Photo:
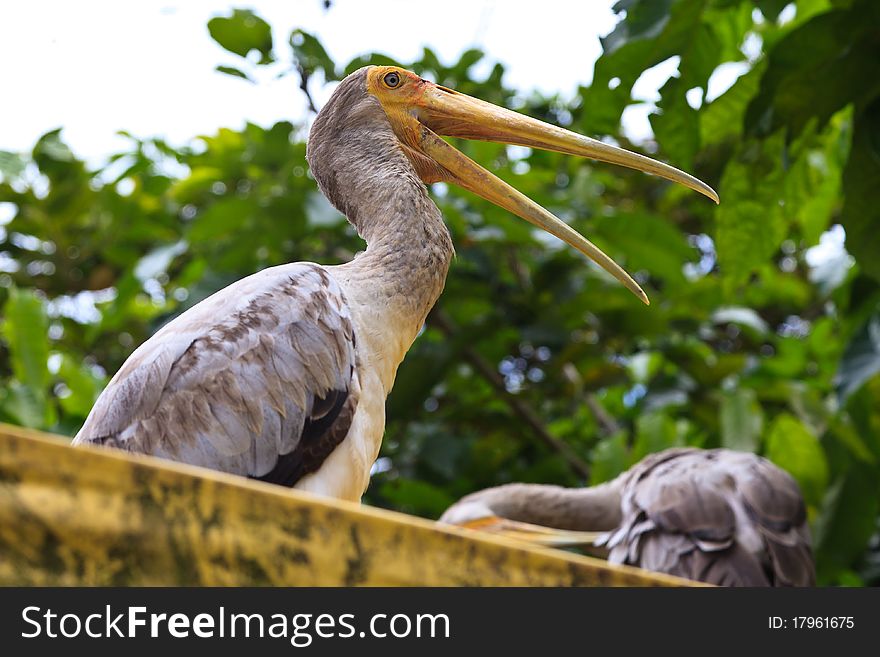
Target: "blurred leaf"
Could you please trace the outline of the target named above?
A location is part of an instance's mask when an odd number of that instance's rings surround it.
[[[655,376],[663,361],[662,355],[656,352],[640,352],[632,356],[627,363],[627,369],[633,380],[642,383],[646,383]]]
[[[208,21],[208,29],[212,38],[225,49],[245,58],[253,49],[261,54],[258,63],[262,65],[271,63],[274,59],[272,55],[273,40],[270,25],[250,10],[244,9],[233,9],[232,15],[214,17]]]
[[[247,80],[253,83],[253,80],[245,73],[239,69],[231,66],[219,65],[214,69],[221,73],[222,73]]]
[[[450,506],[455,502],[455,498],[451,497],[447,492],[426,482],[407,479],[397,479],[382,485],[381,494],[385,497],[396,507],[405,512],[433,518],[437,518]]]
[[[756,0],[755,4],[759,8],[766,19],[770,21],[775,21],[784,7],[789,4],[790,0]]]
[[[859,102],[880,92],[880,80],[876,75],[874,63],[880,60],[880,42],[876,37],[876,27],[880,18],[880,6],[872,0],[862,0],[849,9],[840,9],[818,15],[783,37],[770,51],[766,71],[761,80],[760,91],[748,107],[745,124],[750,132],[769,135],[782,126],[786,126],[790,140],[797,137],[814,116],[822,125],[837,111],[852,102]]]
[[[188,244],[182,240],[173,244],[162,246],[153,250],[138,261],[134,268],[134,274],[142,283],[167,271],[172,261],[178,256],[186,252]]]
[[[717,245],[719,264],[729,293],[775,253],[785,236],[786,226],[781,203],[784,171],[781,165],[782,146],[781,135],[761,145],[744,144],[739,153],[728,163],[721,180],[720,195],[723,200],[717,211]]]
[[[685,170],[692,170],[694,157],[700,147],[700,128],[697,111],[691,108],[686,99],[686,89],[680,77],[672,77],[661,89],[661,100],[658,105],[660,113],[651,115],[650,120],[656,137],[666,155],[679,167]]]
[[[854,467],[830,486],[823,498],[815,529],[814,550],[817,566],[819,584],[829,584],[834,582],[840,571],[845,569],[863,553],[872,534],[876,529],[876,519],[880,510],[880,486],[874,470],[864,467],[858,468]]]
[[[706,50],[707,38],[693,38],[702,33],[701,20],[707,4],[702,0],[657,1],[649,0],[626,0],[615,5],[615,12],[627,11],[627,20],[618,24],[614,31],[602,40],[604,54],[596,63],[592,86],[582,91],[583,104],[587,111],[584,115],[584,130],[589,133],[613,134],[616,130],[624,107],[630,102],[630,89],[644,71],[676,55],[681,57],[682,86],[686,89],[705,85],[708,74],[715,67],[720,50]],[[619,81],[617,85],[610,84],[615,77]]]
[[[438,342],[425,340],[414,352],[409,353],[398,371],[394,387],[388,398],[388,410],[403,414],[414,408],[420,408],[434,387],[441,382],[446,371],[452,363],[455,355],[451,341]]]
[[[35,429],[45,429],[54,424],[48,418],[50,413],[45,397],[38,389],[24,385],[15,380],[6,388],[0,391],[0,417],[4,421]]]
[[[590,485],[595,485],[612,479],[629,467],[629,456],[626,444],[626,435],[622,431],[611,436],[600,441],[592,451],[591,458]]]
[[[869,379],[880,373],[880,311],[874,313],[856,333],[848,344],[841,360],[836,378],[837,393],[842,403]]]
[[[769,327],[766,322],[754,309],[741,307],[729,306],[719,308],[712,313],[712,321],[718,324],[732,323],[747,327],[753,330],[760,335],[768,333]]]
[[[103,386],[103,382],[95,376],[87,366],[76,362],[68,354],[62,357],[58,375],[65,383],[69,391],[68,395],[60,399],[60,403],[64,411],[80,418],[85,418],[89,413]]]
[[[381,53],[371,53],[371,54],[359,56],[350,61],[345,67],[342,76],[346,76],[363,67],[370,65],[377,66],[402,65],[401,62]]]
[[[629,42],[641,39],[653,39],[660,35],[670,19],[671,0],[648,1],[644,0],[620,0],[612,7],[615,13],[627,12],[627,20],[619,21],[613,31],[602,39],[602,46],[606,54],[611,55]]]
[[[797,481],[808,504],[815,505],[819,504],[828,484],[829,473],[828,466],[824,451],[815,436],[796,417],[783,412],[775,418],[770,428],[766,443],[766,457],[791,474]]]
[[[608,241],[607,250],[620,254],[618,259],[623,261],[628,268],[648,270],[652,276],[662,279],[669,284],[680,284],[684,282],[683,265],[694,257],[694,251],[679,230],[661,218],[644,213],[638,214],[619,214],[614,216],[598,218],[596,224],[598,232]]]
[[[297,62],[304,72],[309,75],[318,70],[323,71],[326,81],[341,79],[336,75],[335,65],[320,42],[312,35],[300,29],[295,29],[290,36],[290,44]]]
[[[655,453],[672,447],[683,446],[684,442],[678,432],[674,421],[662,412],[654,412],[641,415],[636,419],[636,434],[633,449],[629,461],[629,465],[634,464],[649,454]]]
[[[224,175],[223,170],[217,167],[203,166],[197,166],[192,169],[189,176],[178,181],[173,184],[170,191],[174,199],[181,203],[193,202],[198,200],[199,196],[209,191],[214,184],[222,179]]]
[[[737,139],[741,133],[744,115],[749,102],[757,92],[764,69],[762,61],[745,74],[739,77],[727,91],[705,106],[699,114],[700,126],[700,139],[703,144],[714,144],[730,138]]]
[[[880,205],[876,201],[876,191],[880,186],[880,94],[865,107],[857,109],[854,119],[853,139],[851,151],[843,173],[843,189],[845,200],[841,220],[847,233],[847,246],[865,272],[880,282],[880,260],[877,256],[880,251],[880,231],[876,230],[880,222]]]
[[[8,387],[2,402],[5,411],[18,423],[33,428],[46,428],[52,424],[54,415],[47,399],[47,390],[50,379],[48,364],[49,351],[48,338],[48,321],[43,301],[31,291],[11,288],[5,305],[2,333],[8,345],[12,370],[15,380]]]
[[[0,150],[0,174],[5,179],[14,179],[21,175],[25,169],[25,161],[19,154],[7,151]]]
[[[720,412],[721,445],[726,448],[735,450],[757,452],[760,445],[763,427],[763,413],[754,390],[747,388],[738,388],[722,395]]]
[[[252,224],[255,207],[254,201],[248,199],[227,197],[217,201],[206,209],[193,224],[188,236],[191,243],[210,243],[217,239],[233,240],[236,233]]]
[[[31,291],[14,288],[9,291],[9,296],[4,308],[3,335],[8,343],[13,373],[18,381],[37,391],[45,391],[50,379],[48,364],[49,349],[47,336],[48,322],[43,301]]]

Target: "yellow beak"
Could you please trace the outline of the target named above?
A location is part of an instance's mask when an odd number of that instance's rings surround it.
[[[423,80],[414,74],[395,67],[377,67],[371,78],[371,91],[378,97],[407,153],[425,182],[445,181],[461,186],[554,235],[589,257],[621,282],[645,303],[649,303],[648,297],[637,283],[604,252],[545,209],[451,146],[438,135],[519,145],[584,157],[628,167],[656,175],[691,188],[719,203],[718,195],[711,187],[691,175],[651,158],[592,139]],[[384,88],[382,82],[389,72],[397,73],[402,81],[393,89]]]

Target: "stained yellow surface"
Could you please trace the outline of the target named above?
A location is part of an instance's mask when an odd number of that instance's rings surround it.
[[[0,585],[136,585],[489,586],[642,586],[687,585],[691,582],[552,550],[534,548],[507,540],[447,527],[406,515],[313,496],[272,485],[156,459],[99,448],[71,447],[66,439],[0,424]]]

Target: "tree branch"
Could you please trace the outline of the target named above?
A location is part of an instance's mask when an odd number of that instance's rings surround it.
[[[308,83],[310,76],[310,72],[308,72],[297,62],[296,67],[298,71],[300,79],[300,83],[299,87],[305,95],[308,103],[308,108],[312,113],[317,114],[318,110],[311,94],[308,88]]]
[[[547,446],[561,455],[570,467],[578,476],[589,479],[589,466],[574,451],[569,445],[551,434],[543,424],[538,416],[528,404],[508,390],[502,377],[490,363],[471,346],[464,346],[463,355],[476,371],[498,394],[507,404],[515,415]],[[448,337],[454,337],[456,329],[451,319],[442,310],[436,309],[428,316],[428,323],[436,327]]]

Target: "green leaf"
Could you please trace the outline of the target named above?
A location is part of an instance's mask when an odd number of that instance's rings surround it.
[[[724,324],[731,323],[750,328],[759,335],[766,335],[769,331],[769,327],[767,323],[754,309],[750,308],[734,306],[720,307],[714,311],[711,317],[712,321],[717,324]]]
[[[747,388],[738,388],[732,391],[723,394],[720,409],[720,419],[721,445],[729,449],[744,451],[757,452],[760,444],[763,425],[763,412],[754,390]]]
[[[877,191],[880,187],[880,95],[865,107],[856,110],[851,151],[843,173],[843,190],[845,199],[841,220],[847,234],[846,247],[856,259],[863,271],[880,282],[880,233],[877,229],[880,224],[880,203],[877,198]]]
[[[806,426],[791,414],[783,413],[774,418],[767,440],[766,457],[791,474],[797,481],[808,504],[817,505],[821,501],[827,487],[829,478],[829,469],[825,454],[819,442]]]
[[[703,0],[681,0],[677,2],[644,0],[629,0],[615,5],[615,11],[627,11],[627,19],[619,24],[614,31],[602,40],[604,53],[596,63],[592,86],[581,91],[584,108],[583,128],[586,132],[614,134],[617,129],[622,111],[629,102],[631,88],[644,71],[676,55],[681,56],[682,83],[685,89],[706,85],[708,75],[715,67],[720,49],[706,51],[706,46],[711,36],[703,31],[701,22],[707,3]],[[613,90],[608,86],[614,77],[621,81]]]
[[[355,71],[365,66],[371,65],[376,66],[400,66],[402,63],[387,55],[380,53],[370,53],[370,54],[358,56],[349,62],[344,68],[343,75],[346,76]]]
[[[716,243],[719,263],[728,295],[755,270],[766,263],[775,253],[786,235],[786,224],[782,209],[784,173],[782,165],[782,136],[778,135],[760,144],[749,142],[743,145],[736,156],[728,162],[721,180],[720,195],[723,200],[716,213],[717,221]]]
[[[679,167],[685,170],[692,170],[694,157],[700,146],[700,129],[697,111],[688,104],[685,96],[687,89],[680,77],[673,77],[661,88],[661,100],[658,105],[660,112],[650,115],[650,121],[663,153]]]
[[[831,486],[823,498],[819,514],[815,524],[814,547],[816,558],[818,584],[823,585],[834,584],[842,571],[849,569],[859,560],[876,528],[877,517],[880,512],[880,486],[875,467],[852,467]]]
[[[163,273],[167,272],[169,267],[176,257],[187,251],[188,245],[185,240],[181,240],[173,244],[160,246],[144,256],[138,261],[134,268],[133,272],[136,278],[143,283],[149,279],[154,278]]]
[[[442,489],[427,482],[401,478],[383,484],[380,491],[381,495],[388,499],[396,508],[408,513],[433,518],[439,517],[446,509],[454,503],[455,499]]]
[[[726,92],[703,107],[700,113],[700,138],[703,145],[715,144],[730,139],[738,139],[742,131],[743,118],[748,104],[758,91],[760,79],[764,69],[762,62],[750,71],[739,77],[736,81]]]
[[[790,3],[790,0],[756,0],[755,3],[761,12],[768,21],[775,22],[782,9]]]
[[[4,179],[13,179],[18,177],[24,172],[26,164],[24,160],[20,154],[2,150],[0,150],[0,175]]]
[[[661,412],[641,414],[636,421],[636,435],[630,460],[630,464],[634,464],[649,454],[656,453],[672,447],[682,446],[684,442],[677,430],[676,424],[673,419]]]
[[[225,197],[209,206],[193,223],[188,236],[189,240],[192,244],[203,243],[210,243],[216,240],[232,240],[237,232],[253,224],[253,216],[256,210],[255,204],[253,200],[246,198]]]
[[[214,184],[223,178],[224,172],[219,168],[207,166],[194,166],[187,177],[180,180],[173,184],[170,190],[172,197],[181,204],[198,201],[200,195],[208,192]]]
[[[608,55],[612,54],[631,41],[642,39],[653,39],[660,35],[670,19],[670,10],[673,0],[620,0],[613,6],[613,11],[617,14],[627,11],[626,19],[618,22],[613,31],[601,40],[604,52]]]
[[[841,187],[841,177],[844,161],[848,157],[849,147],[841,137],[840,127],[833,125],[823,133],[806,142],[786,176],[786,196],[797,206],[796,219],[801,228],[804,241],[811,245],[817,244],[835,216],[840,210],[842,198]],[[827,283],[836,281],[833,272],[840,267],[849,267],[849,255],[837,259],[833,265],[830,261],[823,269]],[[833,119],[833,123],[848,125],[845,111]],[[821,281],[819,286],[823,294],[828,294],[834,286]],[[819,270],[813,270],[812,276],[819,276]]]
[[[60,399],[61,407],[65,412],[84,419],[89,413],[103,387],[103,381],[96,377],[90,368],[83,364],[75,361],[69,354],[65,354],[62,359],[58,374],[67,386],[69,394]]]
[[[251,82],[254,82],[246,73],[232,66],[219,65],[214,69],[221,73],[222,73],[247,80]]]
[[[612,479],[625,470],[629,465],[629,457],[626,442],[626,434],[622,431],[600,441],[592,451],[591,458],[590,483],[595,485]]]
[[[10,421],[21,426],[38,429],[46,429],[54,423],[50,420],[51,412],[47,405],[46,396],[40,390],[26,386],[17,381],[13,381],[4,389],[0,390],[0,417],[6,421]]]
[[[683,265],[694,259],[695,251],[687,242],[681,231],[664,218],[645,213],[629,213],[595,218],[596,233],[603,237],[605,250],[613,254],[616,260],[625,264],[628,269],[644,270],[668,284],[684,284]]]
[[[420,408],[434,387],[440,383],[457,356],[456,347],[452,340],[437,341],[425,339],[409,352],[398,370],[395,381],[395,385],[388,397],[387,404],[389,414],[402,415],[409,412],[413,408]]]
[[[880,89],[880,78],[876,74],[876,64],[880,59],[880,41],[876,37],[876,26],[880,17],[880,5],[875,2],[860,2],[851,9],[841,9],[820,14],[798,27],[778,41],[769,53],[767,70],[762,78],[759,93],[750,104],[746,116],[747,130],[754,134],[768,135],[785,125],[790,139],[797,137],[812,118],[817,118],[821,127],[835,112],[851,103],[859,103],[874,96]]]
[[[47,334],[48,330],[48,320],[43,301],[30,290],[22,290],[12,287],[9,292],[9,296],[4,308],[4,320],[2,324],[2,334],[7,342],[14,380],[8,386],[2,402],[3,410],[21,425],[36,428],[48,428],[54,421],[54,412],[48,403],[47,390],[51,376],[48,368],[49,346]]]
[[[272,54],[273,41],[269,24],[250,10],[234,9],[231,15],[214,17],[208,21],[208,29],[212,38],[225,49],[245,58],[253,49],[260,53],[259,65],[269,64],[274,61]]]
[[[628,372],[634,381],[642,383],[648,383],[656,374],[663,362],[663,357],[661,353],[657,352],[640,352],[630,357],[626,365]]]
[[[48,369],[49,346],[47,334],[48,330],[48,320],[43,301],[30,290],[23,290],[12,288],[4,308],[5,320],[3,324],[3,334],[9,346],[11,364],[15,378],[28,387],[36,391],[45,392],[50,380],[50,373]]]
[[[327,81],[340,79],[336,73],[334,63],[318,39],[312,35],[300,29],[296,29],[291,33],[289,41],[298,65],[307,76],[318,70],[322,70]]]
[[[835,381],[839,399],[843,404],[849,396],[856,391],[867,381],[880,373],[880,311],[874,313],[854,335],[847,346],[841,359]]]

